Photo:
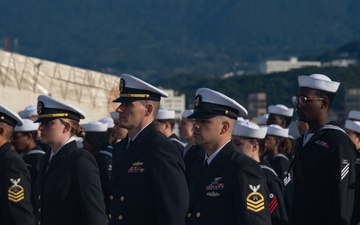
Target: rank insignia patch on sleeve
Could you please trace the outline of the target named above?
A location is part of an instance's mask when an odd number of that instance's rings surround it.
[[[17,184],[19,183],[21,179],[20,178],[16,179],[17,180],[11,178],[10,180],[13,185],[8,189],[8,200],[14,202],[18,202],[24,199],[24,189],[21,185]]]
[[[247,197],[246,199],[247,209],[254,212],[259,212],[265,208],[264,203],[264,198],[262,194],[258,192],[256,192],[260,189],[260,185],[254,186],[253,185],[249,185],[249,186],[252,191]]]

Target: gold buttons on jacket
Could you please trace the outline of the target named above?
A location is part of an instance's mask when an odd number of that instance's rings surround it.
[[[124,196],[121,196],[120,199],[120,201],[124,201],[125,197],[124,199]]]
[[[120,214],[118,217],[118,220],[122,220],[123,218],[122,214],[121,216]]]
[[[41,225],[41,221],[40,222],[39,220],[38,225]]]
[[[112,216],[111,215],[110,213],[108,216],[108,217],[110,220]]]
[[[201,215],[200,212],[197,212],[196,215],[197,218],[200,218]]]
[[[41,198],[40,194],[39,196],[38,194],[38,200],[42,199]]]
[[[191,217],[191,213],[188,213],[187,216],[189,219]]]
[[[38,212],[41,212],[41,208],[38,208]]]
[[[113,200],[114,197],[111,195],[109,197],[110,200]]]

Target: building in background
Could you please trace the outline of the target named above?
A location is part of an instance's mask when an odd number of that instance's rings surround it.
[[[259,69],[260,73],[265,74],[267,74],[277,72],[285,72],[294,69],[305,67],[321,67],[321,62],[317,61],[298,61],[298,57],[291,57],[288,61],[282,60],[268,60],[261,63],[260,64]]]
[[[250,120],[254,120],[254,119],[267,113],[267,106],[266,97],[266,93],[262,92],[257,92],[259,93],[250,93],[248,96],[248,108],[247,106],[248,113],[248,117]]]
[[[53,62],[32,57],[25,56],[0,50],[0,89],[1,103],[16,112],[22,110],[28,105],[37,105],[37,96],[41,94],[50,96],[78,107],[85,111],[87,116],[84,122],[95,120],[108,116],[110,111],[112,111],[119,105],[111,102],[119,95],[119,84],[120,78],[117,76],[84,69]]]
[[[180,120],[185,109],[186,99],[186,98],[185,94],[178,93],[178,92],[172,89],[163,89],[160,87],[158,87],[167,93],[169,94],[168,98],[162,98],[160,102],[160,108],[170,110],[175,110],[175,118]]]

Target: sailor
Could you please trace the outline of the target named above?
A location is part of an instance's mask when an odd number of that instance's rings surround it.
[[[131,75],[126,74],[122,74],[120,82],[120,93],[118,98],[113,101],[121,103],[117,109],[120,114],[118,121],[120,126],[128,130],[128,136],[115,145],[114,150],[113,166],[109,192],[109,225],[120,224],[124,224],[183,225],[188,204],[188,191],[184,171],[184,163],[180,153],[169,139],[156,130],[153,122],[160,107],[160,102],[161,98],[168,97],[167,93]]]
[[[80,119],[85,119],[85,114],[81,109],[50,97],[41,95],[38,98],[37,110],[38,108],[38,119],[34,122],[40,122],[39,129],[41,133],[41,141],[51,147],[51,150],[45,154],[40,163],[40,167],[35,192],[38,206],[37,213],[37,224],[48,225],[93,225],[106,224],[105,206],[101,186],[98,167],[93,155],[87,151],[77,148],[75,136],[83,137],[85,133],[84,129],[79,125]]]
[[[192,170],[190,185],[190,202],[186,222],[187,225],[198,224],[215,225],[222,224],[240,224],[244,225],[251,224],[271,224],[271,221],[268,206],[269,202],[268,193],[265,176],[258,163],[249,157],[235,151],[231,138],[235,122],[238,117],[247,115],[247,110],[241,105],[234,100],[219,92],[206,88],[201,88],[196,91],[196,95],[193,114],[187,117],[196,119],[194,126],[194,132],[195,144],[201,146],[205,151],[205,155],[197,161]]]
[[[108,192],[111,175],[112,165],[112,152],[108,148],[109,144],[108,139],[109,141],[108,125],[107,123],[103,123],[99,121],[93,121],[82,125],[86,132],[85,136],[83,140],[83,148],[93,154],[97,163],[99,169],[101,185],[104,196],[105,205],[108,213]]]
[[[157,130],[159,131],[171,140],[172,143],[174,144],[182,155],[185,147],[185,143],[183,143],[180,139],[173,131],[175,124],[175,111],[173,110],[159,109],[159,110],[154,121],[154,124]]]
[[[248,156],[258,162],[264,173],[266,177],[266,181],[269,192],[269,210],[271,217],[271,225],[284,225],[289,224],[289,221],[286,209],[284,195],[284,185],[277,175],[277,174],[271,166],[267,161],[260,161],[260,157],[265,150],[265,137],[267,133],[268,127],[260,127],[255,124],[251,122],[244,122],[242,123],[236,123],[232,133],[232,139],[234,146],[237,151],[242,153]]]
[[[0,104],[0,223],[6,225],[20,225],[27,224],[32,225],[34,224],[33,209],[30,201],[31,195],[30,174],[24,162],[16,151],[11,150],[10,140],[14,131],[14,127],[18,125],[21,126],[23,123],[21,118],[6,107]]]
[[[338,126],[335,122],[329,122],[329,116],[328,111],[334,99],[340,83],[333,81],[327,76],[320,74],[313,74],[309,76],[298,76],[299,88],[297,95],[293,97],[293,102],[296,107],[297,114],[299,119],[308,123],[309,129],[305,132],[297,146],[292,164],[294,173],[294,191],[292,208],[290,220],[292,225],[300,225],[325,224],[330,225],[349,224],[351,217],[353,207],[354,195],[354,191],[347,187],[355,181],[355,149],[352,142],[343,129]]]

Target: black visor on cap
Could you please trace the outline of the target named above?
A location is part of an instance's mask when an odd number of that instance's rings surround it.
[[[78,122],[80,121],[80,115],[74,112],[66,110],[60,109],[46,108],[42,108],[41,110],[41,114],[40,112],[36,121],[33,122],[46,122],[59,118],[66,118],[74,120]]]
[[[217,116],[226,116],[233,119],[237,119],[237,118],[239,114],[238,110],[234,109],[234,108],[212,103],[203,102],[199,102],[195,107],[194,111],[195,112],[186,118],[192,119],[190,118],[202,118],[206,119],[211,118]]]
[[[112,101],[115,102],[130,102],[138,100],[148,100],[159,101],[161,100],[161,96],[160,94],[145,90],[140,89],[126,88],[126,87],[121,90],[121,91],[118,98]]]

